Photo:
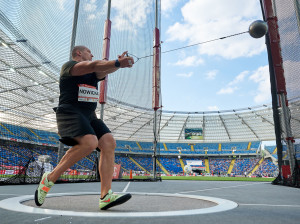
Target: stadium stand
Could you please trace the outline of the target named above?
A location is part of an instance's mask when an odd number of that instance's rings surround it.
[[[204,151],[205,149],[212,150],[217,150],[218,148],[218,143],[198,143],[194,145],[194,149],[197,151],[203,150]]]
[[[229,170],[230,164],[233,164],[231,175],[243,175],[250,172],[260,159],[252,157],[257,155],[257,152],[260,146],[260,142],[212,143],[171,143],[158,143],[157,148],[160,155],[158,159],[160,172],[170,175],[182,175],[184,166],[187,160],[202,160],[204,165],[206,158],[209,163],[209,172],[213,174],[222,175],[226,175]],[[55,133],[0,123],[0,153],[1,165],[0,170],[4,170],[8,167],[16,166],[20,169],[33,160],[37,161],[40,155],[48,155],[50,159],[49,163],[55,168],[58,159],[57,152],[57,147],[59,136]],[[151,173],[153,168],[153,142],[138,142],[121,140],[117,140],[116,156],[115,159],[116,164],[121,164],[122,171],[127,172],[131,170],[137,173]],[[97,154],[93,152],[90,156],[83,159],[70,168],[68,172],[75,171],[96,171]],[[270,161],[266,159],[253,174],[260,176],[272,176],[276,170],[276,166]],[[277,156],[274,152],[275,146],[265,147],[274,157]],[[238,158],[232,163],[233,159],[224,156],[230,155],[232,158],[238,156],[243,158]],[[296,145],[297,151],[300,151],[300,144]]]
[[[118,148],[122,148],[126,149],[127,148],[131,149],[135,149],[139,150],[139,148],[137,144],[135,143],[137,142],[129,141],[120,140],[118,141],[117,142],[117,146]]]
[[[295,144],[295,149],[296,157],[299,161],[300,159],[300,144]]]
[[[151,142],[139,142],[140,145],[142,149],[152,149],[153,147],[153,143]],[[160,150],[164,150],[162,149],[164,148],[160,149]]]
[[[277,152],[277,147],[275,146],[265,146],[265,150],[269,152],[273,158],[274,157],[277,161],[278,157]]]
[[[58,143],[59,137],[56,133],[52,132],[50,132],[34,129],[3,123],[0,123],[0,127],[1,137],[4,139],[8,139],[17,141],[39,143],[39,144],[50,145],[55,145]]]
[[[276,146],[265,146],[265,150],[267,150],[270,154],[274,154],[276,152],[274,151],[278,151],[274,149],[276,149]]]
[[[161,156],[160,161],[168,171],[171,174],[178,174],[183,173],[183,171],[180,163],[178,158],[176,157],[162,157]]]
[[[259,162],[259,158],[245,158],[239,159],[241,158],[237,159],[236,160],[233,169],[231,173],[231,175],[235,176],[240,175],[246,176],[250,172],[254,169],[255,165]]]
[[[210,173],[215,174],[219,174],[223,175],[227,174],[227,172],[229,168],[230,162],[231,164],[231,159],[223,159],[216,158],[212,159],[209,159],[209,165]]]
[[[264,160],[257,170],[254,173],[254,175],[261,177],[276,177],[278,174],[278,167],[269,159],[265,159],[267,160]]]
[[[128,171],[132,170],[137,171],[143,171],[127,156],[120,155],[116,155],[115,158],[115,163],[120,164],[121,164],[121,166],[124,170]]]
[[[238,142],[236,143],[223,143],[221,144],[222,148],[222,150],[230,150],[234,149],[241,150],[246,150],[248,147],[248,142]]]

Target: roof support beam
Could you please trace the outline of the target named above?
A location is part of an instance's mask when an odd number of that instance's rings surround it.
[[[206,138],[206,125],[205,118],[206,118],[203,113],[203,126],[202,124],[203,129],[202,133],[203,135],[203,140],[207,139]]]
[[[242,117],[237,114],[235,114],[241,121],[242,119],[242,124],[244,124],[250,129],[248,130],[252,130],[250,131],[255,135],[258,140],[260,140],[260,139],[256,133],[249,125]]]
[[[167,126],[168,126],[169,122],[174,118],[175,114],[175,112],[167,121],[160,129],[161,132],[163,129],[164,128]]]
[[[228,137],[231,142],[231,137],[228,130],[226,125],[221,115],[219,114],[220,119],[224,127]]]
[[[183,131],[186,127],[186,124],[189,118],[189,114],[185,120],[180,133],[177,140],[180,140],[180,136],[181,136]]]
[[[253,111],[251,112],[256,116],[260,117],[263,121],[267,122],[273,126],[274,126],[274,124],[268,120],[266,119],[262,116],[258,114]]]

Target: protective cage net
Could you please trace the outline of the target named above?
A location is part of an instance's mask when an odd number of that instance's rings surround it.
[[[280,111],[280,118],[283,147],[283,163],[288,165],[291,159],[295,160],[295,169],[290,176],[286,176],[285,180],[287,184],[300,186],[300,172],[299,174],[300,149],[299,145],[300,141],[300,87],[299,89],[300,79],[299,73],[300,65],[300,24],[300,6],[299,1],[288,1],[284,2],[279,0],[274,0],[274,7],[278,21],[278,29],[280,37],[281,53],[283,61],[284,75],[286,83],[287,96],[289,113],[289,117],[285,118],[283,116],[283,110]],[[293,144],[294,148],[291,150],[294,158],[290,158],[289,152],[286,140],[287,136],[285,125],[289,124],[291,129],[292,135],[295,140]]]
[[[59,145],[55,115],[52,108],[57,106],[59,94],[59,74],[61,65],[69,60],[75,5],[75,1],[46,0],[42,1],[20,0],[0,1],[0,142],[0,184],[29,183],[38,183],[43,172],[52,170],[58,163]],[[146,0],[133,2],[128,0],[120,1],[112,0],[111,5],[110,17],[111,23],[110,54],[109,59],[114,59],[127,50],[129,55],[133,56],[136,62],[135,66],[130,69],[121,69],[108,77],[107,101],[104,107],[104,122],[108,121],[113,126],[109,126],[117,141],[114,179],[136,178],[141,174],[152,181],[153,171],[153,160],[159,161],[159,157],[161,145],[157,136],[156,155],[153,146],[155,127],[158,134],[161,110],[157,110],[156,116],[152,108],[152,88],[153,52],[153,32],[155,25],[155,0]],[[95,1],[81,0],[79,6],[75,45],[84,45],[91,49],[95,59],[102,59],[104,26],[108,13],[108,1],[104,0]],[[90,155],[78,162],[64,173],[58,181],[98,181],[97,170],[98,156],[96,151]],[[138,117],[146,118],[147,122],[133,124],[132,120]],[[128,141],[128,139],[143,139],[143,144],[136,141]],[[155,172],[160,173],[160,168],[157,164]],[[100,105],[96,112],[100,118]],[[158,17],[158,26],[160,26],[160,17]],[[64,147],[63,154],[69,148]]]

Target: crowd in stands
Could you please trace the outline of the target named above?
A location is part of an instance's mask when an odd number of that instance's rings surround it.
[[[209,165],[210,173],[217,174],[226,174],[229,168],[231,161],[231,159],[209,159]]]
[[[71,167],[70,168],[70,169],[75,170],[96,170],[97,168],[96,164],[98,160],[97,159],[97,154],[98,153],[94,152],[93,153],[84,158],[76,163],[76,164]]]
[[[159,143],[156,148],[161,155],[158,160],[170,174],[178,174],[183,173],[182,164],[177,156],[181,156],[183,164],[186,164],[186,159],[200,159],[204,161],[204,156],[216,156],[214,157],[209,157],[209,163],[210,173],[219,174],[223,174],[227,173],[232,159],[221,157],[222,155],[227,154],[251,155],[252,156],[256,155],[260,146],[260,142],[238,142],[236,143],[195,143],[191,144],[187,143]],[[31,159],[37,160],[40,155],[48,155],[51,159],[50,163],[54,168],[57,164],[57,145],[59,136],[55,133],[0,123],[0,165],[24,166]],[[152,172],[153,166],[153,142],[137,142],[133,141],[117,140],[116,157],[115,162],[122,165],[122,169],[127,171],[131,170]],[[259,159],[247,158],[236,159],[232,172],[233,175],[243,175],[250,172],[257,163]],[[98,154],[94,153],[89,156],[76,163],[71,169],[86,170],[96,170],[95,162]],[[273,172],[276,167],[271,161],[266,161],[261,165],[261,169],[256,171],[258,175],[264,175]],[[295,155],[300,156],[300,147],[298,143],[296,147],[299,153]]]
[[[136,171],[141,171],[140,167],[137,166],[129,157],[122,155],[115,155],[115,163],[117,164],[121,164],[122,169],[123,169],[127,171],[133,170]]]
[[[36,145],[13,142],[12,142],[0,140],[0,154],[1,160],[3,164],[8,165],[8,164],[18,166],[16,165],[24,166],[32,161],[37,160],[40,155],[48,155],[53,159],[49,162],[54,166],[56,165],[57,157],[57,152],[56,152],[52,149],[45,149],[45,146],[40,146]]]
[[[168,170],[170,174],[176,174],[183,173],[183,172],[179,159],[176,157],[161,157],[160,156],[159,161],[164,166],[166,170]]]
[[[269,159],[265,159],[267,160],[264,160],[257,170],[254,173],[254,175],[261,177],[276,177],[278,174],[278,166],[277,166]]]
[[[54,167],[57,165],[58,156],[57,152],[54,147],[35,145],[30,144],[26,143],[22,143],[0,140],[0,158],[1,160],[0,165],[5,166],[23,166],[21,167],[27,166],[34,161],[38,161],[39,156],[44,155],[48,155],[50,159],[49,163]],[[94,165],[94,161],[96,160],[96,154],[92,154],[87,157],[81,160],[70,169],[87,169],[92,170]]]
[[[242,175],[246,176],[247,175],[252,171],[259,161],[259,158],[244,158],[240,159],[236,159],[235,162],[234,166],[232,170],[231,174],[235,176],[236,175]]]
[[[37,160],[40,155],[47,155],[51,158],[50,163],[55,167],[57,163],[57,151],[55,151],[53,147],[45,146],[41,146],[19,143],[1,140],[0,154],[1,160],[0,166],[25,166],[31,158]],[[132,170],[137,171],[146,171],[151,174],[153,167],[153,159],[151,156],[143,155],[130,155],[117,153],[115,159],[116,164],[121,164],[122,169],[126,171]],[[259,158],[240,158],[236,159],[231,174],[234,175],[244,175],[250,173],[258,162]],[[178,156],[161,156],[157,159],[171,175],[176,174],[182,174],[183,172],[182,165]],[[222,158],[209,158],[209,164],[210,172],[216,175],[223,174],[227,174],[232,159]],[[75,170],[96,170],[97,153],[92,153],[91,155],[83,159],[71,168]],[[276,172],[277,166],[270,160],[265,160],[254,174],[260,176],[272,176]],[[205,157],[184,157],[181,162],[185,165],[187,160],[202,160],[204,166]]]
[[[142,167],[150,173],[153,169],[153,162],[152,157],[136,156],[132,156],[132,157],[139,165],[140,163]]]

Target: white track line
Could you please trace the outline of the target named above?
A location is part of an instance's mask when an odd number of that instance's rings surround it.
[[[0,194],[0,196],[12,196],[10,195],[15,196],[19,196],[19,194]],[[21,195],[20,194],[20,196],[21,196]]]
[[[240,204],[238,205],[245,206],[262,206],[277,207],[295,207],[300,208],[300,205],[279,205],[265,204]]]
[[[169,211],[149,212],[96,212],[81,212],[69,211],[46,209],[33,207],[22,204],[22,202],[30,200],[34,200],[34,195],[23,195],[25,196],[11,198],[0,201],[0,208],[12,211],[29,213],[33,214],[54,215],[64,216],[99,217],[113,217],[111,218],[122,217],[162,217],[170,216],[172,217],[176,216],[195,215],[204,214],[227,211],[235,208],[239,205],[232,201],[227,200],[219,198],[201,196],[191,195],[170,194],[154,193],[129,192],[133,195],[154,196],[175,197],[180,198],[183,200],[187,198],[190,199],[195,199],[209,201],[216,203],[218,205],[211,207],[198,209]],[[48,194],[47,197],[54,197],[88,195],[95,195],[95,192],[75,192],[71,193],[66,193]]]
[[[47,217],[46,217],[39,219],[33,220],[36,222],[44,220],[51,218],[51,216]]]
[[[128,183],[124,189],[123,189],[122,193],[125,193],[127,190],[130,184],[130,182],[128,182]]]
[[[215,188],[211,188],[199,190],[190,191],[178,192],[177,194],[187,193],[200,192],[205,191],[216,190],[229,188],[233,188],[246,186],[253,185],[262,184],[266,184],[266,182],[262,182],[258,183],[244,184],[232,186],[223,187]]]

